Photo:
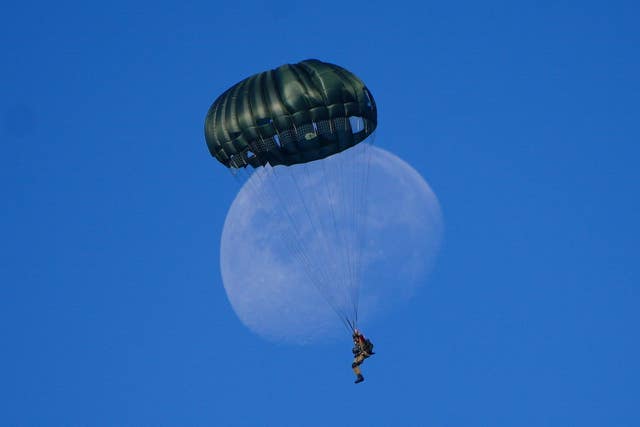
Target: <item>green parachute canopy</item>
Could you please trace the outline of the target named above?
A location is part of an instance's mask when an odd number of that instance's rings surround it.
[[[311,59],[295,64],[286,64],[275,69],[256,74],[241,81],[227,90],[211,105],[205,120],[205,137],[209,150],[214,157],[228,168],[260,167],[266,164],[287,166],[322,159],[345,150],[365,140],[377,127],[377,112],[374,98],[361,80],[343,67]]]

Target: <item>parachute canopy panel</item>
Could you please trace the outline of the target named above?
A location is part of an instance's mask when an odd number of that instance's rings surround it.
[[[210,153],[228,168],[258,167],[268,163],[273,166],[304,163],[324,158],[340,152],[366,139],[377,127],[377,112],[374,98],[361,80],[349,71],[336,65],[311,59],[295,64],[288,64],[248,77],[227,90],[211,105],[205,120],[205,137]]]

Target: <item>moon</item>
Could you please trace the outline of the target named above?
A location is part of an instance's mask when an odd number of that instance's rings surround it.
[[[270,341],[303,344],[333,340],[342,331],[338,314],[356,301],[359,325],[366,325],[386,315],[401,303],[410,299],[425,282],[435,260],[443,234],[442,212],[436,195],[422,176],[406,162],[386,150],[362,143],[340,154],[321,160],[293,167],[258,168],[245,182],[228,211],[221,238],[220,264],[224,287],[230,303],[241,322],[253,332]]]

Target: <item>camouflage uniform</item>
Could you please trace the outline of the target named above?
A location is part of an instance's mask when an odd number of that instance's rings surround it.
[[[354,333],[353,339],[354,341],[354,346],[352,352],[354,355],[354,359],[352,364],[352,368],[357,377],[356,383],[361,382],[365,379],[363,377],[359,367],[363,362],[367,358],[372,355],[366,350],[365,339],[363,335],[359,333]]]

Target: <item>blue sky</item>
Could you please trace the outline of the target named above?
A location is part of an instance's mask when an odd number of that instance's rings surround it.
[[[327,2],[12,2],[0,12],[0,142],[0,236],[0,425],[94,425],[341,426],[364,422],[368,425],[463,426],[638,426],[640,419],[638,218],[640,74],[639,5],[633,1],[477,2]],[[443,247],[432,278],[412,302],[369,330],[379,353],[364,366],[367,382],[353,386],[348,341],[313,348],[271,344],[250,333],[236,318],[226,298],[219,273],[219,241],[225,214],[239,186],[207,153],[202,130],[206,109],[222,90],[254,72],[312,57],[339,64],[359,74],[377,98],[380,123],[375,143],[408,161],[428,180],[441,201],[446,228]]]

